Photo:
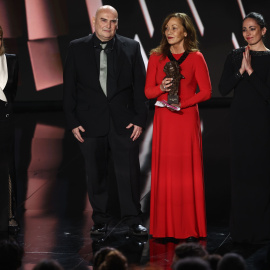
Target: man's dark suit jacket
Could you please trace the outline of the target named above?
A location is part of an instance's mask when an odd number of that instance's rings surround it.
[[[64,108],[67,124],[69,129],[75,128],[81,125],[86,131],[81,136],[88,137],[94,137],[103,136],[108,134],[111,117],[118,134],[124,134],[132,131],[127,131],[126,126],[131,123],[144,128],[146,124],[148,108],[146,98],[144,94],[145,76],[145,67],[141,55],[139,43],[131,39],[116,35],[115,40],[114,49],[117,53],[116,62],[116,74],[117,87],[111,89],[109,84],[107,98],[102,90],[99,80],[99,70],[96,61],[93,34],[80,39],[72,41],[70,44],[64,70]]]

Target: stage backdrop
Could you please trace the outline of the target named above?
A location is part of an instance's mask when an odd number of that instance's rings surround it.
[[[103,4],[113,5],[119,11],[119,34],[138,40],[140,42],[146,68],[150,50],[159,44],[161,37],[161,25],[165,17],[172,12],[183,12],[188,14],[193,20],[196,27],[200,45],[200,49],[204,55],[209,68],[213,89],[213,97],[220,97],[218,90],[218,83],[226,56],[233,48],[245,45],[241,31],[241,23],[244,16],[252,10],[263,14],[268,22],[270,22],[270,0],[226,0],[222,1],[208,0],[97,0],[0,0],[0,24],[4,30],[4,39],[7,53],[18,53],[20,68],[20,80],[17,101],[58,101],[62,99],[63,67],[68,45],[71,40],[85,36],[93,32],[90,18],[94,16],[96,9]],[[270,33],[266,36],[266,44],[269,48]]]

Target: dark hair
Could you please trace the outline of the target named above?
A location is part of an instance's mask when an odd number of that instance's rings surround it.
[[[235,253],[228,253],[223,256],[223,258],[219,261],[218,266],[218,270],[244,270],[246,269],[246,265],[245,261],[242,256]]]
[[[165,58],[168,54],[170,49],[170,45],[167,40],[165,34],[166,26],[170,19],[173,18],[177,18],[183,26],[184,27],[186,32],[187,32],[187,37],[185,37],[184,42],[184,47],[185,51],[189,52],[198,51],[198,43],[197,38],[196,31],[191,19],[187,14],[183,13],[172,13],[166,17],[162,25],[162,30],[161,28],[162,35],[162,39],[159,46],[151,50],[150,54],[155,53],[159,55],[162,55],[162,59],[166,59]]]
[[[252,13],[247,14],[243,20],[243,23],[246,19],[250,18],[254,19],[260,27],[261,29],[265,27],[266,27],[266,23],[263,16],[261,14],[254,12],[250,12]]]
[[[52,259],[46,259],[41,261],[32,269],[35,270],[63,270],[62,266],[56,261]]]
[[[104,260],[100,265],[98,269],[99,270],[116,270],[114,269],[121,270],[127,270],[128,265],[126,257],[119,251],[115,249],[115,250],[110,251],[106,256]]]
[[[208,253],[205,249],[204,247],[197,243],[183,243],[175,247],[175,254],[178,259],[181,259],[187,257],[203,257],[207,255],[208,255]]]
[[[98,270],[99,266],[102,264],[105,259],[105,258],[108,254],[110,252],[114,250],[115,250],[115,248],[109,247],[105,247],[103,248],[102,248],[98,251],[95,253],[93,261],[93,270]]]
[[[211,254],[209,255],[208,255],[204,258],[209,264],[212,270],[217,270],[217,267],[219,262],[222,258],[222,256],[218,254]]]
[[[2,36],[1,39],[2,43],[0,49],[0,56],[4,54],[5,53],[5,49],[3,41],[3,30],[0,24],[0,35]]]
[[[18,244],[15,240],[10,239],[0,240],[0,254],[1,270],[15,270],[19,268],[22,264],[22,260],[24,253],[23,247]]]
[[[200,258],[190,257],[179,260],[175,265],[174,264],[173,270],[211,270],[209,263]]]

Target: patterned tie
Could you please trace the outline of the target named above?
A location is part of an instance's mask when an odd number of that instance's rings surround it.
[[[107,97],[107,56],[105,51],[104,50],[107,44],[100,44],[102,48],[102,49],[100,53],[100,74],[99,78],[102,90]]]

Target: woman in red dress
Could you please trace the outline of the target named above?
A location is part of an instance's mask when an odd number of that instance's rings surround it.
[[[172,78],[163,78],[167,75],[163,70],[166,63],[170,61],[179,61],[181,74],[185,77],[180,80],[179,89],[179,104],[174,104],[182,109],[179,111],[173,111],[167,108],[156,106],[153,127],[151,186],[150,229],[150,234],[156,238],[171,237],[181,239],[206,238],[206,224],[202,152],[202,141],[198,108],[198,103],[211,98],[211,85],[207,66],[203,56],[198,50],[195,28],[189,16],[183,13],[175,13],[168,16],[165,20],[162,27],[162,40],[160,46],[152,50],[148,65],[145,92],[148,99],[157,98],[157,101],[167,100],[169,92],[172,86]],[[195,93],[198,85],[199,92]]]

